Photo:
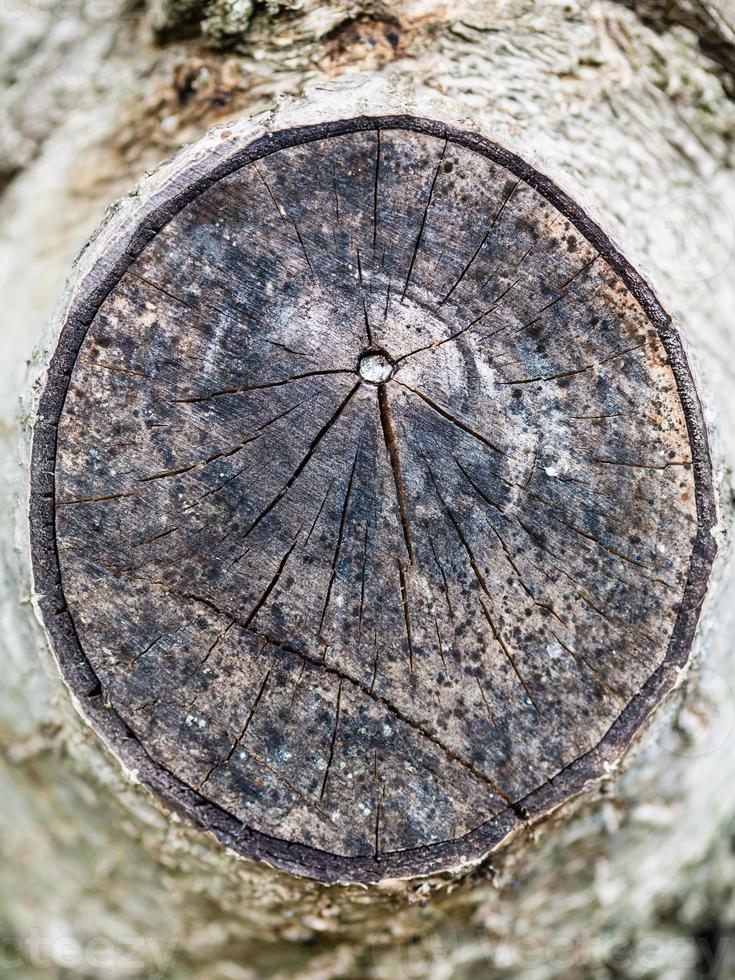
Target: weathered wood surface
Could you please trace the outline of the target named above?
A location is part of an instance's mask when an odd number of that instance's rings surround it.
[[[653,294],[592,221],[550,181],[500,147],[431,122],[367,119],[268,136],[210,174],[148,221],[112,275],[74,297],[41,404],[35,439],[33,512],[36,584],[63,671],[95,726],[161,797],[248,855],[321,879],[366,881],[447,868],[478,860],[511,833],[581,791],[615,762],[685,664],[713,553],[711,473],[702,415],[679,339]]]

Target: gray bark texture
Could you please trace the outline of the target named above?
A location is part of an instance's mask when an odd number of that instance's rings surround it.
[[[0,14],[0,248],[4,305],[0,438],[2,465],[0,692],[0,968],[10,976],[259,978],[264,977],[684,977],[733,975],[735,784],[731,528],[735,417],[732,259],[735,248],[734,106],[728,5],[581,3],[410,3],[396,5],[214,3],[49,8],[10,2]],[[29,522],[32,438],[63,320],[95,262],[114,256],[121,226],[160,193],[162,179],[226,151],[228,133],[265,138],[284,129],[362,116],[427,117],[498,142],[550,178],[603,229],[675,319],[701,397],[713,462],[717,553],[690,654],[672,673],[670,695],[583,791],[531,821],[522,812],[514,829],[487,858],[383,875],[335,875],[331,885],[247,858],[158,801],[124,750],[102,744],[77,687],[66,688],[52,653],[44,596],[34,593]],[[77,376],[72,386],[63,474],[62,560],[75,571],[73,600],[91,611],[85,650],[102,650],[120,620],[92,613],[118,602],[133,610],[144,648],[147,594],[140,584],[125,596],[93,589],[83,563],[122,557],[94,552],[94,527],[73,503],[85,496],[85,463],[112,440],[115,377],[87,385]],[[392,587],[399,619],[407,604],[406,566],[422,546],[411,535],[404,469],[420,463],[397,455],[402,431],[422,418],[402,384],[423,392],[421,412],[446,411],[433,371],[450,378],[456,367],[442,360],[353,395],[361,412],[370,403],[383,469],[400,561]],[[664,561],[671,575],[655,607],[640,606],[640,626],[672,617],[688,545],[682,530]],[[306,821],[297,814],[282,832],[308,842],[358,848],[369,830]],[[631,429],[626,440],[672,451],[686,446],[677,402],[660,403],[671,431]],[[425,832],[458,836],[475,785],[464,769],[442,789],[458,809]],[[369,381],[395,363],[360,365],[361,338],[344,381],[306,394],[342,405],[356,386],[349,372]],[[137,287],[117,295],[115,340],[125,354],[124,326],[139,317],[147,296]],[[222,802],[234,806],[216,769],[232,759],[230,740],[186,779],[214,783]],[[612,698],[627,697],[636,644],[624,635],[625,655],[604,680]],[[686,527],[690,484],[661,482],[672,527]],[[358,495],[368,479],[356,462],[361,435],[351,428],[340,473]],[[196,242],[181,229],[144,259],[157,269]],[[136,678],[108,663],[112,688],[136,720]],[[328,676],[337,717],[348,717],[354,686],[341,673]],[[325,766],[309,777],[322,801],[330,801],[329,763],[340,757],[336,733]],[[557,749],[580,748],[605,717],[592,717],[589,731],[554,732]],[[213,389],[168,390],[193,417]],[[171,766],[177,754],[171,719],[161,714],[157,739]],[[149,515],[165,515],[172,503],[153,478]],[[537,728],[524,720],[525,699],[517,694],[517,723],[528,748]],[[267,678],[251,679],[250,699],[267,700]],[[405,620],[408,656],[424,626]],[[150,174],[167,156],[202,138],[165,170]],[[85,351],[87,372],[101,363],[104,344]],[[171,470],[163,448],[144,477]],[[278,807],[263,807],[257,818],[278,829]],[[418,260],[410,262],[408,280],[429,281]],[[215,614],[208,643],[230,627]],[[249,715],[225,727],[236,735],[251,723]],[[95,387],[97,408],[74,400]],[[336,572],[321,593],[339,596]],[[274,399],[264,422],[288,407]],[[630,530],[647,532],[644,508]],[[180,289],[195,281],[179,263]],[[74,263],[107,212],[104,228]],[[556,409],[542,400],[535,410],[548,416]],[[433,484],[451,524],[453,511]],[[402,704],[398,679],[389,700]],[[447,292],[466,265],[461,256]],[[279,175],[262,173],[272,192]],[[270,338],[292,348],[291,334]]]

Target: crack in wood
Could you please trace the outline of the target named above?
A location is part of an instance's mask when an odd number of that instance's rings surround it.
[[[403,608],[406,640],[409,657],[409,673],[414,674],[414,668],[413,632],[412,627],[410,601],[408,583],[404,569],[399,562],[398,567],[401,600]]]
[[[401,386],[419,398],[445,420],[483,444],[494,452],[506,458],[512,458],[506,451],[491,441],[488,437],[476,430],[467,423],[444,408],[424,393],[410,386],[404,382],[397,381]]]
[[[270,677],[271,669],[269,668],[265,674],[247,717],[245,724],[226,756],[214,763],[207,771],[204,777],[199,784],[201,789],[208,782],[216,770],[227,764],[232,758],[235,752],[245,737],[252,721],[258,706],[265,692],[266,686]]]
[[[361,440],[358,445],[350,472],[344,496],[331,570],[318,630],[319,634],[322,632],[331,597],[344,536],[348,509],[353,486],[354,478],[361,450]]]
[[[262,522],[288,492],[306,467],[324,438],[337,422],[361,384],[358,381],[339,405],[334,413],[320,429],[312,440],[306,453],[289,478],[277,493],[249,526],[242,539],[244,541]]]
[[[441,170],[448,143],[446,140],[443,145],[439,160],[431,182],[427,202],[422,217],[411,258],[408,270],[401,295],[401,303],[405,300],[406,295],[417,256],[418,256],[427,220],[428,215],[434,196],[435,187]]]
[[[391,420],[387,388],[384,384],[378,387],[377,395],[380,419],[384,440],[390,463],[396,497],[408,560],[411,565],[414,561],[414,552],[404,484],[401,467],[400,455],[394,428]]]
[[[330,771],[333,762],[335,746],[339,727],[340,718],[343,679],[339,678],[337,697],[335,708],[335,721],[330,743],[328,757],[323,779],[320,790],[319,797],[320,802],[323,801],[325,794]]]
[[[227,396],[247,394],[252,392],[285,386],[309,378],[340,374],[354,374],[354,369],[331,369],[315,370],[301,373],[285,378],[238,387],[232,387],[210,392],[205,395],[183,398],[171,399],[174,404],[196,404],[216,398]]]
[[[445,500],[439,489],[434,473],[423,451],[418,447],[428,472],[437,497],[441,503],[442,509],[450,521],[467,555],[470,566],[480,586],[490,602],[494,605],[495,601],[492,595],[469,542],[454,513]],[[542,714],[541,709],[520,672],[507,644],[503,638],[493,618],[481,599],[480,605],[491,629],[493,636],[513,670],[537,714]]]

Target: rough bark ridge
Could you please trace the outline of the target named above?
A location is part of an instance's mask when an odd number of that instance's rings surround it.
[[[252,44],[268,52],[268,65],[248,55],[219,58],[183,45],[156,52],[134,35],[138,21],[96,23],[17,17],[11,57],[35,51],[4,92],[2,124],[17,172],[0,201],[6,235],[17,237],[3,257],[8,318],[1,341],[18,379],[2,391],[4,480],[17,527],[16,550],[4,524],[2,656],[6,682],[0,694],[4,767],[0,775],[4,795],[1,929],[26,955],[33,931],[79,944],[87,976],[99,976],[89,941],[100,936],[126,955],[136,938],[143,976],[170,945],[170,976],[255,976],[311,970],[313,975],[396,975],[410,955],[427,976],[487,974],[489,965],[506,975],[604,975],[606,960],[617,976],[685,976],[697,951],[689,930],[712,936],[714,912],[727,924],[732,800],[728,626],[729,572],[724,549],[715,574],[725,601],[711,595],[703,607],[698,648],[707,658],[656,719],[629,770],[531,848],[525,834],[494,864],[493,880],[460,888],[437,877],[416,886],[375,890],[320,888],[246,866],[159,813],[144,793],[120,777],[70,710],[53,669],[38,670],[36,650],[49,662],[30,607],[22,480],[14,477],[27,462],[27,431],[18,450],[17,400],[24,365],[54,304],[70,263],[109,201],[149,165],[229,111],[262,109],[275,96],[345,70],[391,60],[393,73],[387,94],[346,78],[320,96],[331,112],[360,115],[384,96],[387,108],[447,117],[464,104],[482,128],[536,159],[619,235],[627,255],[656,273],[665,302],[683,321],[707,372],[706,390],[722,416],[718,448],[729,467],[733,454],[731,287],[725,262],[735,189],[730,168],[733,115],[713,66],[697,54],[697,38],[684,32],[654,34],[616,5],[460,5],[450,11],[400,8],[399,44],[368,42],[376,34],[366,21],[329,37],[340,9],[310,7],[291,19],[252,23]],[[386,940],[428,931],[429,939],[404,950],[386,947]],[[305,107],[279,116],[278,127],[316,121]],[[711,246],[694,255],[681,247],[702,227]],[[411,92],[423,86],[448,94],[455,108],[426,93],[417,105]],[[37,954],[20,975],[47,976],[51,970]],[[721,500],[729,523],[729,483],[720,470]],[[104,975],[125,975],[120,956]],[[690,891],[693,864],[702,890]]]
[[[722,67],[729,77],[727,83],[729,93],[733,91],[733,76],[735,72],[735,30],[733,26],[735,14],[735,4],[730,0],[717,0],[711,3],[700,0],[644,0],[624,0],[627,6],[636,12],[644,22],[664,33],[673,26],[681,26],[696,33],[702,51]]]
[[[197,154],[192,181],[158,178],[163,207],[115,220],[134,229],[110,273],[115,221],[105,232],[99,270],[93,245],[68,311],[40,404],[34,451],[32,505],[36,583],[50,631],[73,689],[130,767],[156,789],[174,776],[173,801],[246,854],[324,880],[379,880],[468,864],[605,773],[685,664],[713,553],[710,457],[698,400],[676,333],[650,291],[602,233],[557,187],[504,148],[427,119],[378,116],[272,133],[251,143],[235,128],[221,131],[228,157]]]

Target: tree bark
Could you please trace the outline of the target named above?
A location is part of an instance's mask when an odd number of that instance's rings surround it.
[[[733,863],[728,839],[735,805],[730,744],[734,705],[730,682],[730,467],[733,456],[729,263],[733,244],[732,108],[722,67],[701,54],[696,34],[677,28],[655,31],[617,4],[558,8],[538,5],[348,12],[310,5],[296,15],[259,11],[238,25],[205,29],[210,40],[240,49],[214,52],[180,37],[182,19],[175,10],[62,20],[33,11],[11,11],[3,44],[11,70],[3,84],[5,273],[9,320],[2,338],[10,383],[2,393],[4,496],[12,519],[3,523],[3,688],[0,701],[4,758],[0,924],[4,962],[23,976],[48,976],[69,963],[83,977],[123,976],[136,958],[138,975],[151,975],[162,958],[170,976],[381,976],[566,975],[683,976],[710,948],[695,938],[732,925],[727,908]],[[28,498],[33,378],[44,375],[61,326],[58,316],[44,331],[74,258],[111,201],[129,189],[145,169],[216,122],[255,115],[282,93],[300,97],[309,88],[305,102],[287,103],[251,124],[265,132],[364,114],[406,113],[437,118],[504,143],[551,177],[611,235],[627,258],[654,283],[663,306],[675,315],[696,367],[715,460],[719,550],[691,658],[668,699],[608,777],[539,825],[527,825],[481,866],[361,886],[318,884],[241,858],[155,802],[129,765],[122,768],[73,709],[32,602]],[[166,45],[152,41],[151,19]],[[90,248],[104,254],[105,235]]]

